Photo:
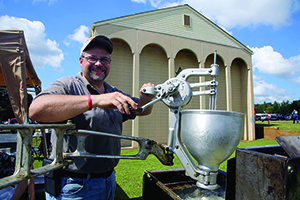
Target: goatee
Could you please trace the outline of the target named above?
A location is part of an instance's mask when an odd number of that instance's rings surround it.
[[[104,71],[103,75],[99,76],[94,74],[92,71],[92,69],[98,68],[95,66],[93,66],[89,68],[89,76],[91,80],[99,82],[104,80],[106,77],[106,70],[101,67],[100,69]]]

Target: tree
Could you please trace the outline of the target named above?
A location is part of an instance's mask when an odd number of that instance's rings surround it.
[[[276,113],[281,113],[279,112],[280,106],[279,102],[278,104],[276,100],[273,105],[273,112]]]
[[[281,102],[283,103],[279,103],[276,101],[273,102],[275,103],[268,103],[264,102],[263,104],[257,104],[253,105],[255,106],[257,110],[256,113],[264,113],[264,111],[265,111],[271,114],[291,114],[294,109],[298,110],[299,112],[300,108],[300,100],[294,100],[293,102],[289,102],[288,100],[286,101]]]
[[[297,101],[293,101],[290,106],[290,107],[292,110],[297,109],[295,110],[300,110],[300,100],[295,100]]]

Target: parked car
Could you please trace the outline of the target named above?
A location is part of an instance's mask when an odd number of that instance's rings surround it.
[[[285,115],[283,114],[278,114],[278,120],[284,120],[285,118],[284,119]]]
[[[270,120],[270,116],[269,116],[266,114],[262,114],[261,116],[261,120],[262,122],[266,120]]]
[[[291,120],[292,119],[292,115],[290,114],[286,114],[288,115],[285,115],[284,119],[287,120]]]
[[[271,114],[271,119],[269,120],[278,120],[278,114]]]
[[[255,117],[255,121],[259,121],[261,118],[261,116],[260,115],[256,115]]]

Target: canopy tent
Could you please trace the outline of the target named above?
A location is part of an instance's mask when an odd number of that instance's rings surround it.
[[[41,90],[41,82],[36,73],[32,64],[27,47],[25,39],[23,30],[15,29],[8,29],[6,30],[0,30],[0,88],[6,88],[9,94],[10,101],[16,118],[19,124],[27,123],[27,88],[34,88],[37,95]]]

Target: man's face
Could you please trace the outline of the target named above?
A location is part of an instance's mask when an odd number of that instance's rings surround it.
[[[103,49],[99,49],[95,47],[83,52],[83,57],[80,57],[80,65],[82,68],[82,72],[84,77],[90,82],[103,82],[106,77],[108,76],[110,69],[110,61],[109,64],[110,59],[110,55],[107,51]],[[100,59],[102,60],[100,62],[99,58]]]

